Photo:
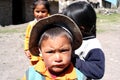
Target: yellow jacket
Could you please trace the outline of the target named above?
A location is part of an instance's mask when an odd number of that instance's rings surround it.
[[[36,18],[35,20],[34,20],[30,22],[29,23],[27,27],[25,36],[24,45],[24,50],[28,50],[29,48],[29,40],[31,31],[33,27],[37,22]]]
[[[24,45],[24,50],[28,50],[29,48],[29,40],[31,31],[33,27],[37,22],[36,18],[35,20],[34,20],[30,22],[29,23],[27,27],[25,36]],[[31,54],[31,58],[30,61],[32,65],[36,64],[38,61],[38,56],[35,56]]]

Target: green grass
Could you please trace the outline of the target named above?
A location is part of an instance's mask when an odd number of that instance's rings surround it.
[[[104,23],[108,22],[112,23],[111,22],[113,23],[116,22],[120,22],[120,14],[113,14],[109,15],[97,14],[98,22],[100,21],[98,20],[103,20]]]
[[[20,27],[17,27],[13,25],[13,26],[6,27],[2,27],[0,28],[0,32],[1,34],[8,33],[12,34],[13,33],[25,33],[25,29],[27,28],[21,25]]]
[[[115,29],[116,25],[120,25],[120,14],[113,14],[109,15],[97,14],[97,33],[102,33],[108,31],[115,31]]]
[[[1,31],[0,29],[0,33],[18,33],[19,31],[15,29],[2,29]]]

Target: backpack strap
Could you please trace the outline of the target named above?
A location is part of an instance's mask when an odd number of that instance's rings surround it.
[[[36,71],[35,71],[34,67],[30,67],[26,72],[26,80],[45,80],[45,77]]]

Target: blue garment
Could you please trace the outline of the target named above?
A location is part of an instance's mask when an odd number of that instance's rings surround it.
[[[45,78],[39,73],[35,71],[34,67],[30,67],[26,72],[26,80],[45,80]]]
[[[45,77],[39,73],[40,72],[35,71],[34,67],[30,67],[26,72],[26,80],[45,80]],[[86,77],[82,74],[84,73],[82,73],[76,68],[75,68],[77,76],[77,80],[86,80]]]
[[[100,45],[99,41],[95,38],[91,38],[93,39],[87,39],[83,40],[83,43],[81,47],[76,52],[77,55],[74,56],[72,60],[73,63],[75,67],[81,71],[84,75],[91,79],[98,79],[102,78],[104,74],[105,64],[105,59],[104,54],[100,46]]]

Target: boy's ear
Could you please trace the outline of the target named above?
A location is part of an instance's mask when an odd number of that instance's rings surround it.
[[[79,30],[83,30],[86,29],[82,26],[78,27],[81,29]]]
[[[79,27],[81,32],[84,32],[85,30],[86,29],[82,26]]]
[[[39,52],[40,52],[39,56],[42,56],[42,53],[40,48],[39,47]]]

